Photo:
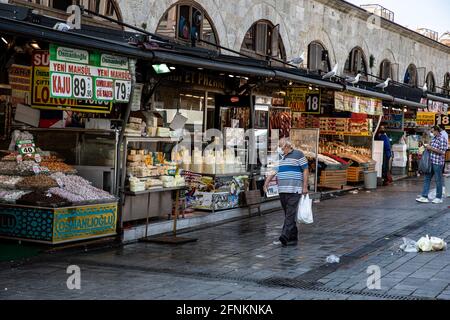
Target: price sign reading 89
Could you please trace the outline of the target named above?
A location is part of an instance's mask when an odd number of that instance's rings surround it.
[[[116,80],[114,84],[114,97],[116,101],[123,102],[128,102],[130,98],[131,90],[131,82],[129,81]]]
[[[92,99],[93,95],[93,82],[91,77],[75,75],[73,77],[73,94],[75,98],[86,99]]]

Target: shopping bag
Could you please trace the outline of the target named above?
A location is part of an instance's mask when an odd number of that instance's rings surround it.
[[[298,208],[297,213],[297,219],[296,219],[298,223],[311,224],[313,223],[312,203],[312,199],[310,199],[309,195],[302,195],[301,199],[300,199]]]
[[[430,153],[428,150],[425,150],[419,163],[419,171],[423,174],[430,174],[432,170],[432,167]]]

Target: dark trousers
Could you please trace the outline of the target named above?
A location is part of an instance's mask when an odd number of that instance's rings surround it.
[[[384,182],[386,182],[388,179],[390,157],[389,159],[385,153],[383,157],[382,173],[382,177]]]
[[[300,194],[280,193],[280,200],[285,213],[285,217],[284,224],[281,236],[288,241],[294,241],[298,240],[298,231],[296,221],[296,216],[301,195]]]

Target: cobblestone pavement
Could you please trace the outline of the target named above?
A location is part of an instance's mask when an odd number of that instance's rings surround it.
[[[300,226],[299,246],[285,248],[272,244],[279,236],[283,221],[281,212],[231,222],[183,234],[183,236],[198,238],[197,242],[178,246],[144,243],[136,243],[118,248],[68,254],[57,254],[41,257],[37,261],[11,268],[9,264],[0,264],[0,299],[227,299],[400,299],[450,299],[450,255],[447,251],[428,253],[403,253],[398,249],[403,237],[417,239],[426,234],[443,238],[448,242],[450,233],[450,217],[446,205],[418,204],[414,201],[421,188],[421,182],[415,179],[398,182],[392,186],[369,192],[362,191],[322,202],[314,206],[315,221],[314,225]],[[73,263],[81,268],[81,290],[68,290],[66,268]],[[381,288],[374,290],[367,289],[368,266],[379,266],[381,273]],[[340,264],[325,264],[325,258],[332,254],[341,256]]]

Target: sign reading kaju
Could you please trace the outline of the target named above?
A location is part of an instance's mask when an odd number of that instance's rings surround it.
[[[86,95],[89,96],[89,91],[93,92],[93,80],[90,76],[78,75],[73,76],[74,89],[72,90],[73,96],[67,97],[61,97],[55,98],[51,96],[50,75],[50,62],[49,51],[45,50],[34,50],[32,60],[33,64],[32,79],[32,100],[31,104],[33,108],[49,110],[59,110],[85,112],[96,113],[110,113],[112,106],[111,101],[103,100],[83,99]],[[69,82],[67,88],[72,89]]]
[[[97,101],[116,102],[120,102],[124,103],[129,101],[131,92],[131,76],[129,70],[128,58],[124,57],[58,46],[54,45],[50,45],[50,97],[55,98],[82,99]]]

